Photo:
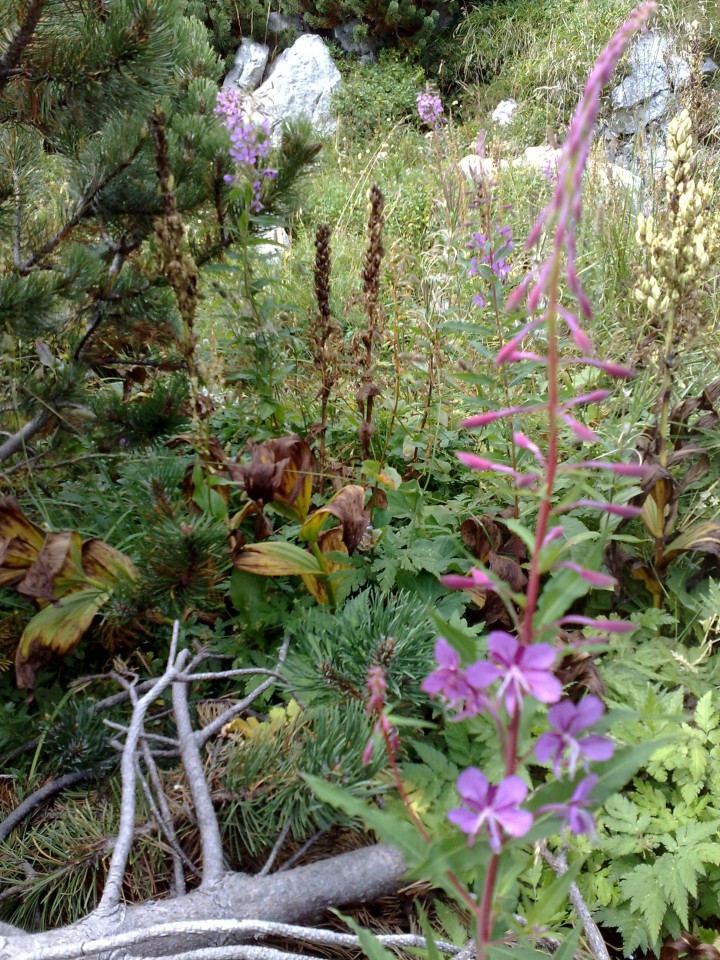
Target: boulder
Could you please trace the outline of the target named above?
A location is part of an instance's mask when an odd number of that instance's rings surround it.
[[[261,84],[268,60],[269,54],[269,48],[248,38],[243,38],[240,45],[236,51],[234,65],[223,82],[223,89],[233,88],[242,93],[248,93],[253,91]]]
[[[612,90],[611,101],[613,109],[608,128],[617,136],[633,136],[651,124],[657,124],[669,119],[679,109],[675,94],[690,81],[691,66],[686,58],[676,53],[669,38],[658,30],[651,30],[638,36],[628,52],[629,74]],[[708,58],[701,67],[704,74],[712,74],[718,66]]]
[[[363,26],[363,21],[357,18],[348,20],[334,28],[333,37],[344,52],[366,59],[372,59],[381,44],[380,39],[369,34],[356,40],[356,28]]]
[[[546,176],[556,175],[561,150],[548,145],[542,145],[526,148],[522,155],[516,158],[513,162],[513,166],[533,170]]]
[[[458,167],[467,179],[475,181],[483,179],[493,179],[497,172],[497,166],[491,158],[486,157],[482,157],[477,154],[471,154],[462,158],[458,163]],[[500,160],[500,169],[505,169],[508,165],[508,160]]]
[[[273,140],[277,139],[282,121],[304,115],[321,131],[330,132],[335,129],[337,122],[330,114],[330,101],[332,92],[339,86],[341,77],[322,38],[316,35],[304,34],[299,37],[292,46],[279,55],[270,68],[265,80],[253,95],[253,113],[269,120],[273,134]]]
[[[491,118],[494,122],[501,126],[507,125],[511,123],[514,114],[518,106],[517,102],[513,99],[507,99],[500,102],[493,111]]]

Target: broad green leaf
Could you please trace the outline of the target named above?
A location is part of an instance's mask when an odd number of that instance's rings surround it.
[[[518,520],[513,518],[503,519],[504,525],[512,532],[521,539],[526,546],[528,550],[529,555],[532,556],[535,548],[535,533],[525,526]]]

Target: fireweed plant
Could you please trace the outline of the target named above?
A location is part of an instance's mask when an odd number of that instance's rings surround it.
[[[555,482],[561,472],[605,471],[637,479],[648,472],[642,465],[584,459],[574,463],[560,463],[559,435],[567,427],[580,442],[594,442],[596,434],[572,414],[586,405],[603,401],[611,391],[599,388],[578,396],[560,398],[561,369],[568,364],[586,364],[615,379],[629,379],[634,371],[597,357],[580,318],[591,319],[592,309],[576,269],[576,232],[582,209],[582,181],[599,108],[600,95],[634,33],[647,21],[656,6],[648,1],[637,8],[608,44],[588,79],[559,160],[557,187],[527,238],[527,248],[536,247],[544,230],[552,234],[551,253],[523,279],[507,299],[506,310],[513,312],[524,304],[529,320],[502,345],[494,360],[496,367],[525,361],[546,367],[547,400],[531,406],[510,407],[470,417],[462,425],[475,430],[498,420],[545,414],[547,443],[545,452],[521,431],[514,431],[514,443],[531,454],[537,467],[527,473],[466,452],[458,456],[471,471],[497,471],[510,476],[516,487],[537,497],[535,531],[522,528],[530,557],[526,594],[521,596],[485,568],[475,566],[467,576],[448,575],[442,579],[448,588],[493,591],[502,597],[515,631],[494,630],[487,638],[487,659],[462,666],[462,644],[439,638],[435,650],[438,667],[423,683],[424,691],[441,701],[457,722],[486,714],[496,726],[505,775],[496,785],[476,766],[463,771],[456,782],[461,804],[449,812],[449,821],[464,833],[485,871],[478,898],[462,886],[453,873],[445,874],[475,916],[477,960],[483,960],[508,928],[494,927],[499,911],[499,871],[515,840],[535,841],[558,834],[558,820],[564,833],[594,836],[592,809],[631,775],[627,759],[617,758],[600,777],[589,769],[592,762],[611,760],[615,745],[606,737],[590,732],[605,711],[601,700],[589,695],[577,702],[563,698],[563,687],[554,673],[565,628],[589,628],[591,635],[579,643],[605,643],[609,635],[633,631],[634,625],[615,618],[601,619],[567,613],[577,591],[543,603],[553,579],[542,581],[546,573],[560,570],[592,587],[614,587],[614,578],[563,559],[563,527],[551,523],[557,514],[579,506],[622,517],[636,516],[638,509],[587,499],[556,505]],[[406,796],[397,765],[397,733],[387,716],[383,671],[376,667],[369,679],[369,712],[376,716],[375,735],[384,745],[401,797],[428,845],[432,840]],[[531,719],[538,704],[546,705],[549,730],[538,738],[531,753],[520,756],[519,742],[524,713]],[[556,782],[533,789],[528,764],[549,764]],[[526,341],[543,328],[543,354],[527,349]],[[561,301],[562,278],[578,306],[576,314]],[[560,333],[568,329],[567,344]],[[478,252],[486,248],[478,239]]]
[[[251,184],[251,212],[260,213],[263,209],[261,198],[263,180],[274,178],[278,172],[270,168],[263,168],[262,162],[267,156],[271,147],[269,120],[254,121],[250,115],[247,104],[235,89],[229,88],[218,93],[215,112],[230,134],[230,155],[236,166],[235,175],[226,175],[226,181],[237,185],[247,182]]]

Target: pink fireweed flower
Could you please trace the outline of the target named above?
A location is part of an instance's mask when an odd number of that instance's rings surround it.
[[[558,539],[564,536],[564,528],[558,525],[550,529],[545,535],[541,545],[541,549]]]
[[[557,306],[558,313],[565,321],[569,329],[577,347],[585,353],[590,353],[592,350],[592,344],[589,338],[580,326],[577,316],[562,306]]]
[[[533,823],[533,814],[518,807],[527,796],[528,786],[517,776],[506,777],[498,786],[491,786],[486,777],[478,768],[471,767],[461,773],[457,782],[458,791],[465,806],[451,810],[447,818],[468,835],[470,845],[483,829],[488,830],[490,848],[496,853],[500,852],[502,845],[502,831],[514,837],[522,837],[528,833]]]
[[[508,408],[476,415],[461,421],[460,426],[471,429],[485,426],[498,420],[503,418],[532,413],[534,413],[547,408],[547,404],[539,404],[531,406],[520,406]]]
[[[482,589],[497,592],[502,588],[498,584],[483,571],[477,568],[472,568],[467,576],[452,574],[445,575],[440,578],[441,582],[446,586],[452,589]]]
[[[590,695],[585,697],[575,704],[570,700],[564,700],[554,705],[548,712],[548,720],[553,729],[539,737],[535,747],[537,759],[542,763],[552,760],[554,777],[561,779],[563,766],[567,766],[570,778],[574,778],[578,763],[583,756],[588,760],[601,761],[609,759],[614,751],[614,745],[607,738],[597,735],[591,735],[578,740],[577,735],[597,722],[604,712],[604,706],[600,698]]]
[[[599,389],[563,402],[560,406],[562,410],[566,410],[575,406],[598,403],[602,402],[610,396],[611,391],[604,389]]]
[[[497,463],[477,456],[473,454],[459,452],[455,454],[461,462],[470,469],[477,471],[483,471],[496,472],[512,476],[519,487],[525,487],[530,486],[538,479],[538,475],[534,473],[524,475],[509,466]]]
[[[599,109],[601,91],[613,73],[633,34],[644,24],[656,7],[655,2],[647,2],[640,5],[617,32],[599,58],[587,81],[582,98],[574,115],[558,164],[558,182],[553,197],[540,215],[527,240],[528,249],[539,242],[544,224],[554,222],[554,261],[558,251],[564,247],[567,251],[566,278],[570,289],[578,299],[581,309],[587,316],[591,316],[591,307],[577,276],[575,235],[582,211],[581,180],[589,154],[592,137]],[[539,296],[547,290],[552,272],[548,269],[541,274],[533,294],[539,303]],[[520,286],[522,292],[517,298],[512,295],[507,302],[517,306],[528,284],[523,281]]]
[[[387,687],[385,672],[381,666],[372,666],[369,670],[367,688],[370,695],[366,708],[368,713],[382,712],[385,702],[385,698]]]
[[[439,95],[428,86],[425,92],[418,93],[417,98],[417,108],[420,119],[434,130],[439,129],[441,125],[447,122],[444,113],[442,102]]]
[[[537,459],[540,464],[544,465],[546,461],[539,447],[524,434],[521,432],[517,431],[513,433],[513,442],[517,447],[528,450]]]
[[[590,570],[570,561],[566,561],[557,565],[555,569],[562,568],[566,568],[572,570],[580,576],[587,582],[596,587],[613,587],[617,586],[617,580],[613,577],[596,571]]]
[[[570,800],[567,804],[549,804],[540,808],[537,813],[550,812],[555,812],[565,821],[565,825],[570,832],[576,835],[589,835],[592,839],[595,835],[595,825],[593,816],[586,808],[589,801],[589,796],[598,781],[597,775],[591,774],[583,779],[574,791]]]
[[[544,703],[556,703],[562,696],[562,685],[550,670],[555,660],[556,652],[549,644],[539,643],[528,646],[521,646],[515,637],[503,631],[492,631],[488,638],[488,648],[491,659],[504,671],[498,694],[499,699],[504,698],[505,708],[511,716],[522,704],[523,696],[530,695]]]
[[[459,711],[457,719],[474,716],[486,709],[489,703],[482,692],[500,676],[498,668],[489,663],[479,662],[465,670],[461,668],[458,654],[447,642],[444,638],[439,638],[435,646],[435,658],[439,667],[425,679],[421,685],[422,690],[432,696],[438,696],[450,707]]]
[[[589,626],[601,632],[622,634],[631,632],[637,629],[637,625],[627,621],[592,618],[580,615],[570,615],[560,618],[555,625],[559,626],[572,625]]]
[[[590,499],[581,499],[561,509],[566,510],[571,510],[580,507],[592,508],[627,519],[631,519],[640,515],[642,511],[642,508],[629,505],[622,505],[598,501]]]
[[[615,363],[595,359],[585,356],[565,362],[576,363],[594,367],[600,370],[610,376],[619,379],[632,379],[637,374],[634,369]]]
[[[500,350],[494,358],[494,365],[499,366],[506,362],[509,356],[514,355],[524,338],[528,335],[544,322],[544,317],[539,317],[527,324],[510,339]]]
[[[396,731],[384,713],[380,713],[373,729],[373,734],[366,745],[362,755],[362,763],[365,767],[370,763],[374,746],[375,738],[379,737],[386,741],[386,747],[390,750],[392,754],[396,753],[399,747],[399,739]]]
[[[595,432],[569,415],[564,413],[560,413],[561,418],[572,431],[575,436],[580,440],[586,442],[594,442],[598,439]]]

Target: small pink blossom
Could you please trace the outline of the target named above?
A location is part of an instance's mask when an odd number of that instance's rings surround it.
[[[387,686],[385,672],[382,667],[378,666],[370,666],[367,686],[370,696],[366,708],[368,713],[381,712],[384,708]]]
[[[629,505],[622,505],[588,499],[581,499],[562,508],[554,510],[554,512],[566,511],[581,507],[592,508],[597,509],[609,514],[618,516],[626,519],[630,519],[638,516],[642,513],[642,508]]]
[[[567,471],[579,469],[594,469],[605,470],[623,476],[642,478],[648,475],[651,469],[649,466],[641,464],[628,464],[597,460],[595,461],[584,461],[574,464],[569,464],[561,465],[560,469]]]
[[[548,721],[553,729],[539,738],[535,747],[536,755],[541,764],[552,760],[554,776],[560,780],[566,758],[570,778],[574,778],[578,763],[583,755],[588,760],[602,761],[609,759],[614,751],[614,745],[605,737],[593,735],[578,739],[577,735],[582,731],[594,725],[604,713],[604,706],[600,698],[590,695],[583,698],[576,704],[566,699],[554,705],[548,712]]]
[[[560,416],[563,421],[567,424],[578,439],[585,442],[595,442],[598,438],[595,432],[569,415],[561,412]]]
[[[544,465],[546,461],[539,447],[524,434],[516,431],[513,435],[513,441],[517,447],[528,450],[537,459],[539,463]]]
[[[533,823],[533,815],[519,807],[529,791],[527,785],[517,776],[508,777],[496,786],[491,786],[486,777],[478,768],[471,767],[460,774],[456,785],[465,806],[451,810],[447,818],[469,836],[470,844],[484,828],[488,830],[490,848],[496,853],[500,852],[502,845],[502,831],[514,837],[521,837],[528,833]]]
[[[515,637],[503,631],[492,631],[488,638],[488,648],[491,659],[504,671],[497,698],[504,698],[505,708],[511,716],[522,704],[523,696],[530,695],[544,703],[553,703],[559,700],[562,694],[562,685],[551,671],[557,652],[548,644],[540,643],[522,647]]]
[[[574,791],[568,804],[549,804],[540,808],[537,812],[556,812],[565,822],[567,829],[575,835],[589,835],[592,839],[595,835],[595,827],[593,815],[586,809],[589,801],[589,796],[598,781],[597,775],[591,774],[583,779]]]

